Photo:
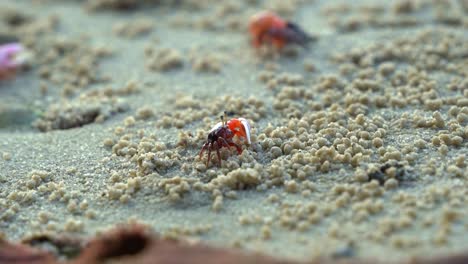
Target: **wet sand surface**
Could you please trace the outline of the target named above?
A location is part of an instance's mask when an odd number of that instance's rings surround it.
[[[143,222],[168,237],[182,237],[218,246],[246,248],[277,256],[304,260],[315,256],[401,258],[417,255],[451,254],[468,248],[468,195],[466,161],[468,129],[468,3],[464,1],[398,1],[387,4],[377,1],[340,2],[330,1],[182,1],[175,3],[144,3],[131,10],[115,10],[112,1],[8,1],[1,2],[6,8],[0,12],[0,35],[15,35],[32,53],[30,69],[19,73],[14,80],[0,80],[0,232],[13,241],[42,232],[88,237],[122,222]],[[246,27],[250,16],[263,9],[271,9],[299,24],[319,39],[306,49],[292,46],[280,52],[266,48],[256,50],[249,45]],[[233,150],[222,149],[222,166],[217,165],[216,154],[206,168],[206,154],[199,160],[198,154],[210,130],[224,110],[251,120],[253,142],[239,155]]]

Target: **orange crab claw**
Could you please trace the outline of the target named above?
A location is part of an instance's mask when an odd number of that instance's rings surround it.
[[[249,122],[244,118],[236,118],[229,120],[227,123],[227,125],[234,135],[241,137],[246,139],[248,144],[250,145],[251,143],[250,134],[250,130],[251,130]]]

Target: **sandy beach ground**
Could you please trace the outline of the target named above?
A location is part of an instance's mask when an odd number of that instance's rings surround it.
[[[63,234],[90,237],[119,223],[142,222],[167,237],[181,237],[223,247],[239,247],[281,257],[304,260],[317,256],[393,259],[455,253],[468,249],[468,174],[466,169],[468,126],[468,1],[463,1],[213,1],[3,1],[0,5],[0,36],[18,38],[31,52],[28,67],[13,79],[0,81],[0,234],[13,241],[42,233]],[[267,47],[256,50],[250,45],[246,27],[250,16],[264,9],[272,10],[297,23],[318,39],[307,48],[291,47],[278,51]],[[207,168],[205,155],[199,160],[198,155],[211,127],[217,123],[223,111],[248,119],[252,126],[252,144],[247,146],[239,139],[244,149],[241,155],[224,147],[221,152],[223,159],[220,167],[215,154]]]

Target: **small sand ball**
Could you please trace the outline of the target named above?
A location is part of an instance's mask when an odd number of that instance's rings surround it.
[[[64,227],[65,231],[72,232],[80,232],[83,230],[84,226],[83,222],[78,220],[70,219],[68,219]]]
[[[276,146],[275,146],[270,149],[270,153],[271,153],[273,158],[277,158],[281,156],[282,154],[282,152],[280,148]]]
[[[124,123],[126,127],[130,127],[134,125],[136,121],[134,120],[136,119],[132,116],[127,117],[124,121]]]
[[[11,154],[7,152],[5,152],[2,154],[2,158],[6,161],[12,160],[11,159]]]
[[[443,104],[443,101],[440,99],[430,99],[423,102],[425,103],[425,107],[429,110],[437,110],[441,108]]]
[[[396,67],[394,63],[389,62],[385,62],[380,65],[378,70],[380,71],[378,72],[384,76],[387,76],[393,73],[394,72]]]
[[[85,199],[84,201],[82,201],[79,205],[80,210],[84,211],[85,210],[88,208],[88,203]]]
[[[197,163],[195,167],[197,171],[202,172],[206,171],[207,167],[206,166],[204,163]]]
[[[136,113],[136,118],[140,120],[145,120],[150,118],[154,116],[155,114],[152,108],[148,107],[142,107],[138,109]]]
[[[463,175],[463,171],[458,167],[454,165],[450,165],[449,167],[448,165],[447,171],[449,174],[457,177],[462,177]]]
[[[279,201],[280,199],[280,197],[276,194],[270,194],[267,199],[267,201],[271,203],[275,203]]]
[[[47,223],[46,228],[46,229],[50,231],[53,231],[57,230],[57,226],[55,222],[54,224],[53,222],[51,223]]]
[[[237,192],[232,190],[227,192],[226,191],[225,195],[227,198],[232,199],[237,199],[238,197]]]
[[[116,183],[116,182],[120,182],[122,178],[119,174],[115,173],[113,173],[110,178],[111,182]]]
[[[0,218],[1,220],[6,221],[13,219],[14,215],[15,217],[16,212],[14,210],[10,209],[9,209],[5,211],[4,212]]]
[[[97,214],[96,211],[90,209],[86,211],[85,214],[86,218],[91,219],[95,219]]]
[[[201,56],[203,57],[198,57],[193,59],[192,62],[192,69],[197,72],[205,72],[218,73],[221,71],[222,63],[220,59],[219,59],[215,56]]]
[[[439,149],[438,150],[440,154],[444,156],[447,155],[447,154],[449,150],[447,145],[443,144],[439,147]]]
[[[109,138],[106,138],[105,140],[104,138],[103,145],[107,147],[111,147],[114,146],[115,143],[113,139]]]
[[[464,168],[466,166],[465,161],[465,155],[463,154],[461,155],[459,155],[455,160],[456,166],[461,167],[459,168]]]
[[[457,106],[461,107],[465,107],[468,106],[468,98],[461,98],[457,100]]]
[[[131,197],[127,194],[125,194],[121,196],[119,200],[121,203],[126,204],[129,202],[130,198]]]
[[[40,211],[42,212],[39,212],[38,217],[40,222],[44,224],[48,222],[51,217],[49,213],[44,211]]]
[[[454,146],[458,146],[457,147],[462,145],[463,141],[463,138],[459,136],[453,136],[450,141],[452,142],[450,143]]]
[[[426,147],[426,141],[425,141],[421,139],[417,139],[414,143],[414,145],[420,149],[422,149]]]
[[[354,179],[358,182],[365,182],[369,181],[369,179],[368,175],[365,171],[361,169],[357,169],[354,175]]]
[[[269,226],[263,226],[261,229],[261,233],[262,239],[267,240],[271,238],[271,230]]]
[[[109,188],[108,194],[110,199],[115,200],[119,200],[122,195],[122,190],[115,188],[111,188],[110,190]]]
[[[120,135],[124,133],[125,129],[122,127],[116,127],[114,130],[114,134],[116,135]]]
[[[155,56],[150,58],[150,62],[148,63],[148,67],[153,70],[160,71],[167,71],[182,67],[183,65],[183,57],[181,53],[174,49],[168,48],[166,49],[162,49],[157,52],[156,52]]]
[[[292,148],[291,144],[286,143],[283,147],[283,150],[285,154],[290,154],[293,149],[293,146]]]
[[[75,200],[70,200],[67,206],[67,210],[72,213],[76,212],[78,208],[78,206]]]
[[[130,38],[134,38],[140,36],[150,33],[153,29],[154,25],[154,22],[148,19],[138,19],[136,20],[121,22],[116,23],[112,28],[113,33],[119,36]]]
[[[391,179],[386,180],[384,185],[385,189],[395,189],[398,185],[398,181],[396,179],[392,178],[389,178]]]
[[[382,146],[383,144],[383,142],[381,138],[379,138],[377,137],[373,139],[372,142],[374,146],[374,147],[378,148]]]
[[[212,208],[215,212],[217,212],[221,210],[223,203],[223,196],[219,195],[220,196],[216,196],[213,203]]]
[[[298,190],[298,186],[296,181],[292,180],[291,181],[287,181],[284,183],[285,189],[287,192],[292,193],[296,193]]]

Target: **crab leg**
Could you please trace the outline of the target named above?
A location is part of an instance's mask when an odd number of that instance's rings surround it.
[[[202,156],[202,155],[206,149],[208,145],[208,143],[205,143],[199,153],[199,157],[201,160]]]
[[[216,144],[216,148],[219,164],[221,167],[221,159],[220,150],[219,152],[220,147],[217,141]]]
[[[230,144],[228,145],[233,146],[236,148],[239,155],[242,153],[242,148],[240,146],[233,142],[228,143]]]
[[[225,147],[229,148],[229,144],[226,139],[222,138],[220,138],[217,140],[221,142],[221,146],[225,146]]]
[[[206,164],[207,168],[208,166],[208,165],[211,159],[211,153],[213,146],[210,142],[210,144],[208,148],[208,158]]]

